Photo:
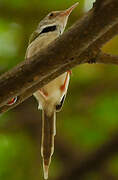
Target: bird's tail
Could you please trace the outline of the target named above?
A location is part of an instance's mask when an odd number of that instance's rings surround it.
[[[45,110],[43,110],[42,113],[42,139],[41,152],[43,160],[43,167],[44,175],[44,179],[48,179],[48,171],[51,160],[51,157],[54,151],[54,137],[56,133],[56,112],[53,110],[50,114]]]

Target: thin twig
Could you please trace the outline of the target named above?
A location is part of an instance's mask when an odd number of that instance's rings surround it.
[[[118,56],[113,55],[104,53],[100,53],[96,60],[97,63],[109,64],[118,65]]]

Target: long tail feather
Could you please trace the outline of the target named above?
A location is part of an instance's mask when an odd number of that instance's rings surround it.
[[[56,125],[55,114],[54,110],[51,114],[52,115],[48,115],[46,111],[44,109],[42,112],[42,139],[41,152],[43,160],[43,167],[44,175],[44,179],[48,179],[48,174],[49,166],[51,161],[51,157],[54,151],[54,137],[56,132],[55,128],[56,130],[55,123]]]

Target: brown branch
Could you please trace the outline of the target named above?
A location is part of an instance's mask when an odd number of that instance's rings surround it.
[[[32,89],[37,89],[39,86],[39,84],[36,84],[36,85],[28,89],[22,94],[21,95],[20,97],[19,95],[17,102],[13,105],[12,106],[4,105],[4,106],[0,108],[0,113],[2,113],[14,108],[15,107],[19,104],[21,103],[26,99],[32,95],[30,93],[34,90]],[[109,54],[103,53],[102,52],[98,54],[100,55],[98,56],[97,57],[95,60],[97,63],[108,64],[118,65],[118,56],[114,56]]]
[[[93,4],[93,5],[95,9],[95,11],[101,10],[99,9],[101,8],[103,4],[106,0],[102,1],[104,0],[96,0]],[[107,1],[108,1],[109,0],[107,0]]]
[[[19,96],[17,102],[13,105],[11,106],[5,105],[0,108],[0,113],[2,113],[14,108],[15,107],[21,103],[25,100],[32,95],[32,91],[36,89],[40,86],[40,82],[39,84],[37,84],[34,86],[28,89],[23,93]],[[96,59],[94,59],[95,62],[105,64],[109,64],[118,65],[118,56],[115,56],[108,54],[100,52],[98,56],[97,55]]]
[[[47,48],[33,57],[28,61],[22,63],[9,72],[4,74],[0,79],[0,106],[4,105],[10,99],[15,96],[19,96],[27,92],[27,96],[29,96],[39,88],[67,70],[79,64],[87,61],[97,57],[99,48],[114,36],[118,33],[118,29],[114,28],[118,25],[118,1],[114,0],[110,0],[109,3],[105,4],[96,15],[94,9],[89,12],[75,25],[67,32],[54,42]],[[24,101],[24,96],[21,100]],[[104,18],[102,18],[105,17],[105,21]]]
[[[100,53],[98,57],[97,56],[96,61],[97,63],[110,64],[118,65],[118,56],[108,54],[104,53]]]

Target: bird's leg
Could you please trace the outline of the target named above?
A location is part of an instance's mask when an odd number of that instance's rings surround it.
[[[68,70],[70,71],[67,71],[66,77],[64,83],[60,88],[60,89],[62,92],[65,91],[68,81],[69,76],[71,75],[72,71]]]
[[[45,100],[46,98],[48,95],[49,94],[45,91],[43,91],[45,90],[41,88],[39,91],[41,95],[42,95]]]
[[[96,59],[94,58],[92,59],[91,59],[87,62],[90,64],[95,64],[96,63]]]
[[[12,104],[16,103],[17,99],[17,96],[13,98],[6,104],[9,106],[14,105]]]

